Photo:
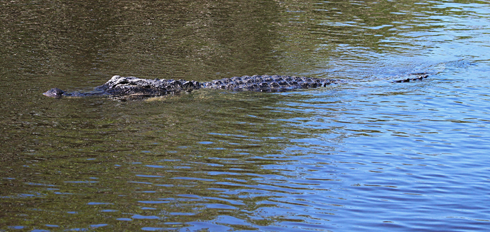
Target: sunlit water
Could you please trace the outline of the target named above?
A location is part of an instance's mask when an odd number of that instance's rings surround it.
[[[178,1],[155,3],[141,1],[137,3],[126,2],[96,3],[9,2],[1,3],[0,96],[1,161],[0,176],[0,230],[57,231],[63,230],[86,231],[158,230],[203,231],[251,230],[280,231],[485,231],[490,227],[490,160],[487,154],[490,149],[490,96],[488,92],[490,67],[490,5],[482,1],[407,1],[385,2],[359,1],[212,2]],[[41,93],[52,87],[74,90],[88,90],[105,82],[113,74],[153,78],[193,79],[203,81],[238,75],[275,74],[347,79],[351,82],[325,88],[279,93],[258,93],[205,90],[143,101],[120,102],[105,98],[67,98],[58,100],[44,97]],[[398,75],[421,71],[429,72],[432,76],[424,81],[396,84],[386,80]]]

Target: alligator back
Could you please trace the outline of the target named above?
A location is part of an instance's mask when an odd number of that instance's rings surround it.
[[[200,88],[225,89],[235,91],[248,91],[271,92],[280,92],[297,89],[302,89],[322,87],[335,83],[339,83],[343,80],[314,78],[306,77],[289,76],[271,75],[256,75],[252,76],[247,76],[227,78],[202,83]]]

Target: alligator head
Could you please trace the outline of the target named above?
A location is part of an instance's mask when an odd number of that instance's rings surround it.
[[[53,88],[49,90],[46,92],[42,94],[49,97],[57,98],[61,98],[65,92],[65,91],[62,90],[58,88]]]

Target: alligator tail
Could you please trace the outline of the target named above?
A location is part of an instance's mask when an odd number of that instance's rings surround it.
[[[408,75],[410,76],[408,77],[403,79],[395,80],[394,79],[393,83],[402,83],[416,81],[422,80],[428,77],[430,75],[427,73],[412,73]]]

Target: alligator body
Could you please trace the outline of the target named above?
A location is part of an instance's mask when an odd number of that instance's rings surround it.
[[[332,84],[343,83],[348,82],[344,80],[289,76],[269,75],[258,75],[227,78],[201,83],[196,81],[155,79],[154,80],[131,77],[123,77],[116,75],[104,84],[95,88],[94,91],[84,93],[76,92],[69,93],[57,88],[54,88],[44,93],[45,96],[57,98],[69,97],[101,96],[106,95],[116,97],[122,97],[129,96],[141,98],[150,97],[154,97],[183,92],[190,92],[201,88],[218,89],[223,89],[235,91],[279,92],[287,91],[297,89],[304,89],[322,87]],[[425,73],[414,73],[403,79],[392,81],[397,83],[423,79],[429,76]]]
[[[269,92],[280,92],[297,89],[302,89],[324,87],[331,84],[343,82],[342,80],[313,78],[306,77],[270,75],[255,75],[253,76],[247,76],[227,78],[202,83],[200,88],[225,89],[235,91],[246,91]]]

